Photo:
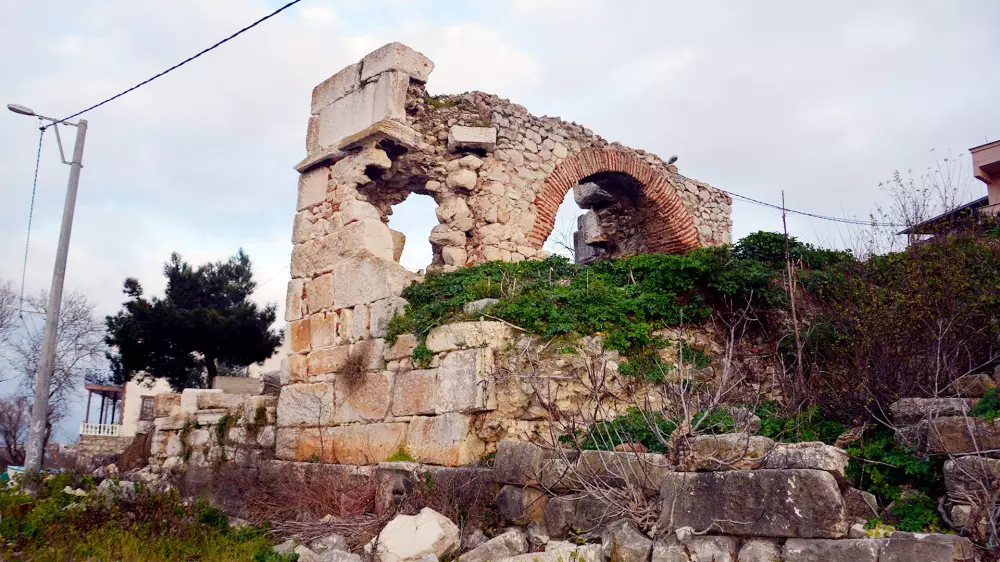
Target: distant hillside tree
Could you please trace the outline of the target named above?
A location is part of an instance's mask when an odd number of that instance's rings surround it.
[[[249,257],[241,250],[226,262],[209,263],[196,268],[183,261],[175,252],[164,268],[167,284],[164,298],[145,298],[138,280],[129,277],[124,283],[124,293],[129,297],[119,314],[106,318],[107,332],[105,341],[114,351],[107,354],[117,383],[121,384],[135,377],[147,379],[165,378],[175,390],[210,387],[215,377],[222,374],[234,374],[253,363],[261,362],[270,357],[281,344],[283,332],[269,329],[276,319],[276,306],[270,303],[261,309],[249,299],[255,288]]]

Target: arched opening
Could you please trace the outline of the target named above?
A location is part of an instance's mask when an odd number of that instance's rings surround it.
[[[556,217],[553,231],[543,245],[543,249],[552,254],[562,256],[575,261],[575,243],[574,239],[579,228],[579,218],[585,211],[580,209],[574,199],[574,191],[568,191],[559,207]]]
[[[436,256],[429,240],[431,232],[438,223],[435,211],[438,203],[430,196],[411,192],[400,202],[391,206],[386,213],[396,246],[394,253],[397,262],[407,269],[413,271],[425,269],[441,260],[440,255]]]
[[[614,257],[646,252],[661,253],[683,252],[699,246],[698,235],[691,215],[680,199],[669,177],[662,168],[654,168],[635,153],[616,149],[588,149],[567,158],[548,176],[535,200],[535,220],[529,240],[540,249],[553,231],[561,205],[568,191],[574,187],[574,200],[589,211],[580,216],[573,249],[578,261],[586,262],[603,257]]]

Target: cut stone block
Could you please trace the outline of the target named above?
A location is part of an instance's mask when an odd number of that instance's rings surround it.
[[[738,542],[732,537],[714,536],[692,536],[683,543],[673,536],[669,536],[654,543],[650,562],[736,562]],[[770,562],[779,560],[776,558],[766,561]]]
[[[307,140],[307,146],[315,146],[320,150],[332,147],[344,150],[343,141],[354,134],[364,131],[374,124],[384,120],[394,120],[405,122],[405,98],[408,82],[405,76],[392,72],[387,72],[378,77],[375,81],[369,83],[322,108],[313,119],[317,122],[315,128],[315,140]]]
[[[352,342],[369,337],[370,314],[369,307],[363,304],[357,304],[353,308],[351,327],[351,336],[350,340]]]
[[[769,452],[763,462],[762,468],[769,469],[809,469],[822,470],[831,474],[840,482],[846,482],[845,472],[848,464],[848,458],[846,453],[840,449],[821,442],[804,442],[800,443],[783,443],[776,446]]]
[[[618,508],[597,498],[589,496],[576,497],[570,496],[557,496],[550,498],[545,508],[545,520],[550,536],[554,539],[563,539],[571,534],[579,534],[585,536],[595,536],[607,525],[624,517],[622,511]]]
[[[396,374],[391,408],[393,416],[427,415],[434,414],[437,400],[437,370],[432,368],[427,370],[416,370],[402,371]]]
[[[458,466],[472,464],[478,462],[485,452],[485,445],[476,434],[472,425],[472,417],[462,414],[450,413],[442,415],[429,417],[416,417],[411,420],[407,436],[406,449],[417,462],[447,466]]]
[[[546,508],[549,496],[537,488],[512,485],[504,485],[493,501],[504,520],[517,525],[527,525],[535,521],[544,521]]]
[[[781,553],[782,547],[778,545],[776,541],[767,539],[753,539],[744,543],[740,549],[737,558],[737,562],[775,562],[781,560]]]
[[[340,426],[331,428],[337,462],[344,464],[369,465],[378,463],[387,459],[402,448],[407,442],[407,423],[374,423],[363,425]]]
[[[311,111],[314,116],[328,105],[359,89],[361,85],[360,75],[361,71],[361,63],[355,63],[344,68],[326,80],[322,82],[313,89]]]
[[[287,363],[287,380],[283,380],[282,384],[301,382],[307,382],[308,378],[307,365],[307,357],[304,355],[290,355],[287,359],[287,361],[283,361],[283,365]]]
[[[520,530],[512,529],[485,542],[459,557],[458,562],[487,562],[519,555],[526,553],[529,549],[528,541]]]
[[[180,413],[185,414],[194,414],[198,409],[199,399],[202,394],[222,394],[222,389],[199,389],[189,388],[182,391],[180,401]]]
[[[720,533],[743,536],[824,538],[839,538],[845,536],[848,530],[843,501],[835,478],[826,472],[811,470],[794,469],[788,470],[737,471],[696,473],[666,473],[662,475],[661,494],[663,505],[660,521],[660,529],[669,530],[687,526],[697,529],[711,528]]]
[[[154,396],[154,418],[166,417],[175,415],[181,413],[181,393],[161,393]]]
[[[236,410],[243,407],[244,396],[222,392],[212,393],[199,393],[197,397],[197,404],[198,410],[217,409]]]
[[[590,209],[605,203],[611,203],[615,201],[615,197],[609,192],[593,182],[586,182],[588,183],[578,184],[573,187],[574,199],[578,206],[583,209]]]
[[[411,562],[436,560],[456,554],[460,547],[460,532],[457,526],[446,517],[425,506],[417,515],[396,515],[365,548],[366,552],[371,552],[374,562]]]
[[[1000,449],[1000,426],[997,422],[993,422],[983,419],[961,416],[941,417],[929,420],[926,425],[927,439],[926,450],[931,453],[949,454],[972,453],[989,450]]]
[[[282,460],[308,462],[337,463],[334,446],[333,428],[323,427],[279,427],[276,432],[275,449],[275,458]]]
[[[332,383],[308,383],[292,384],[283,388],[278,400],[277,411],[277,425],[283,427],[299,425],[319,426],[332,424],[334,419],[334,387]]]
[[[971,407],[970,401],[962,398],[904,398],[890,405],[890,412],[895,423],[899,425],[911,425],[926,419],[931,419],[944,416],[960,416],[970,411]]]
[[[268,412],[273,412],[277,405],[277,397],[269,395],[255,395],[245,397],[242,412],[242,418],[244,423],[253,424],[274,424],[273,415],[269,415]]]
[[[662,475],[670,470],[670,465],[663,455],[652,453],[641,453],[589,450],[581,452],[576,471],[568,473],[567,477],[571,482],[575,479],[587,482],[599,482],[602,486],[619,487],[628,486],[652,491],[659,490],[662,480]],[[543,478],[553,479],[543,472]]]
[[[395,343],[390,346],[386,351],[385,356],[386,361],[398,360],[412,357],[412,353],[417,344],[416,336],[412,334],[403,334],[398,337]]]
[[[310,329],[310,323],[308,319],[302,319],[288,323],[289,346],[292,353],[300,353],[309,351],[311,342]]]
[[[407,301],[401,297],[390,297],[386,299],[381,299],[372,303],[370,307],[370,332],[372,337],[381,338],[387,334],[390,322],[395,315],[404,313]]]
[[[588,212],[578,217],[578,229],[581,234],[583,243],[588,245],[604,243],[608,241],[607,237],[602,231],[597,214],[592,211]]]
[[[783,550],[782,561],[791,562],[825,562],[829,561],[878,562],[880,553],[888,539],[843,539],[839,540],[823,539],[793,539],[786,541]]]
[[[347,362],[350,351],[350,345],[341,345],[333,347],[315,350],[307,356],[307,370],[309,376],[336,372],[341,370]]]
[[[377,373],[364,373],[358,381],[350,381],[346,375],[338,375],[335,380],[334,422],[339,424],[344,423],[381,421],[385,419],[388,413],[393,381],[393,373],[388,371]]]
[[[591,544],[580,546],[570,544],[568,548],[551,551],[528,553],[508,558],[499,559],[495,562],[603,562],[602,549],[601,545]]]
[[[382,120],[357,133],[348,136],[342,139],[338,148],[342,151],[347,151],[370,144],[385,141],[408,150],[416,149],[420,144],[421,138],[420,133],[408,126],[396,120]]]
[[[500,348],[510,336],[511,328],[502,322],[484,321],[462,322],[448,324],[434,328],[428,334],[425,345],[434,353],[459,349],[487,347]]]
[[[434,69],[434,63],[423,54],[401,43],[394,42],[385,45],[365,56],[361,62],[361,80],[366,81],[386,71],[396,71],[401,72],[420,82],[426,82],[429,75]]]
[[[602,531],[602,543],[604,558],[618,562],[647,562],[650,557],[653,541],[638,530],[633,522],[627,519],[622,519],[611,524]]]
[[[298,196],[296,210],[300,211],[323,202],[326,197],[330,174],[329,169],[325,167],[310,170],[299,177],[298,186]]]
[[[955,502],[974,505],[988,505],[994,490],[992,483],[1000,478],[1000,460],[976,456],[966,456],[952,459],[945,462],[944,467],[945,483],[948,495]]]
[[[333,311],[324,311],[309,316],[310,328],[310,339],[312,349],[316,350],[337,345],[339,342],[336,333],[338,318],[337,314]]]
[[[497,141],[497,132],[495,127],[472,127],[455,125],[450,128],[448,139],[448,150],[452,152],[463,150],[477,149],[487,152],[494,152]]]
[[[493,351],[489,348],[474,349],[450,352],[441,362],[437,371],[438,383],[436,414],[453,412],[468,413],[496,409],[495,383],[493,378],[494,362]]]
[[[309,281],[304,284],[306,309],[304,314],[313,314],[333,306],[333,291],[334,275],[331,273],[326,273],[315,278]]]
[[[767,437],[751,435],[744,433],[731,433],[715,435],[698,435],[688,441],[691,453],[690,466],[685,466],[685,470],[752,470],[760,467],[765,457],[774,447],[774,442]]]
[[[973,398],[980,398],[990,390],[996,388],[996,384],[989,375],[984,373],[964,375],[956,379],[952,385],[952,389],[957,397]]]
[[[976,559],[973,544],[966,538],[955,535],[912,533],[896,531],[885,544],[879,558],[879,562],[905,562],[924,561],[959,562],[972,562]]]
[[[396,296],[402,292],[407,278],[407,271],[397,263],[381,259],[346,259],[337,263],[335,272],[334,299],[338,307],[350,307]]]
[[[301,279],[293,279],[288,282],[286,297],[285,314],[285,320],[289,322],[301,319],[304,315],[303,305],[303,295],[304,281]]]
[[[505,440],[498,443],[497,453],[494,463],[494,471],[497,482],[518,485],[525,485],[542,483],[548,487],[544,475],[553,470],[558,474],[566,472],[566,462],[575,462],[581,452],[570,449],[559,449],[545,448],[529,442],[509,440]]]

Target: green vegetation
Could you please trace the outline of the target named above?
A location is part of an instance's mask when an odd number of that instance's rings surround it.
[[[973,417],[985,419],[989,421],[993,421],[1000,418],[1000,396],[995,388],[986,392],[974,405],[971,411]]]
[[[22,493],[19,487],[0,488],[0,558],[41,561],[83,560],[210,561],[248,560],[274,562],[294,562],[298,555],[280,556],[272,551],[267,527],[248,526],[238,529],[230,528],[226,515],[204,502],[184,503],[176,492],[157,494],[137,486],[135,499],[126,494],[98,495],[92,478],[68,474],[48,476],[40,485],[36,497]],[[86,492],[85,497],[65,492],[66,486]]]
[[[415,462],[415,460],[403,447],[399,447],[388,459],[387,457],[386,462]]]

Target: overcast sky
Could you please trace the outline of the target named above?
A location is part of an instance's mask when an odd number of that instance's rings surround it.
[[[1000,3],[994,1],[804,2],[641,2],[586,0],[428,2],[416,0],[307,0],[198,61],[85,116],[90,122],[66,284],[89,295],[103,315],[118,310],[124,277],[137,276],[150,294],[163,292],[162,264],[174,250],[193,262],[224,259],[242,246],[253,259],[260,301],[283,304],[296,192],[294,164],[302,158],[312,86],[386,42],[401,40],[437,63],[427,86],[432,94],[484,90],[516,101],[536,115],[553,115],[581,123],[608,139],[667,156],[677,154],[681,173],[744,195],[778,203],[784,189],[789,206],[815,212],[864,218],[884,197],[877,186],[897,169],[922,171],[949,152],[968,167],[968,148],[1000,137]],[[21,104],[60,118],[124,89],[211,44],[277,7],[281,2],[253,0],[80,0],[73,2],[0,0],[0,102]],[[0,121],[0,279],[20,280],[37,136],[34,120],[4,111]],[[26,275],[29,291],[49,286],[68,168],[59,163],[54,136],[46,133]],[[413,201],[390,224],[415,239],[406,253],[411,268],[427,264],[433,213]],[[782,227],[777,212],[737,202],[733,209],[734,236]],[[811,242],[839,243],[844,232],[828,222],[791,218],[792,233]],[[986,194],[982,184],[972,180],[970,198]],[[73,133],[65,131],[68,151]]]

